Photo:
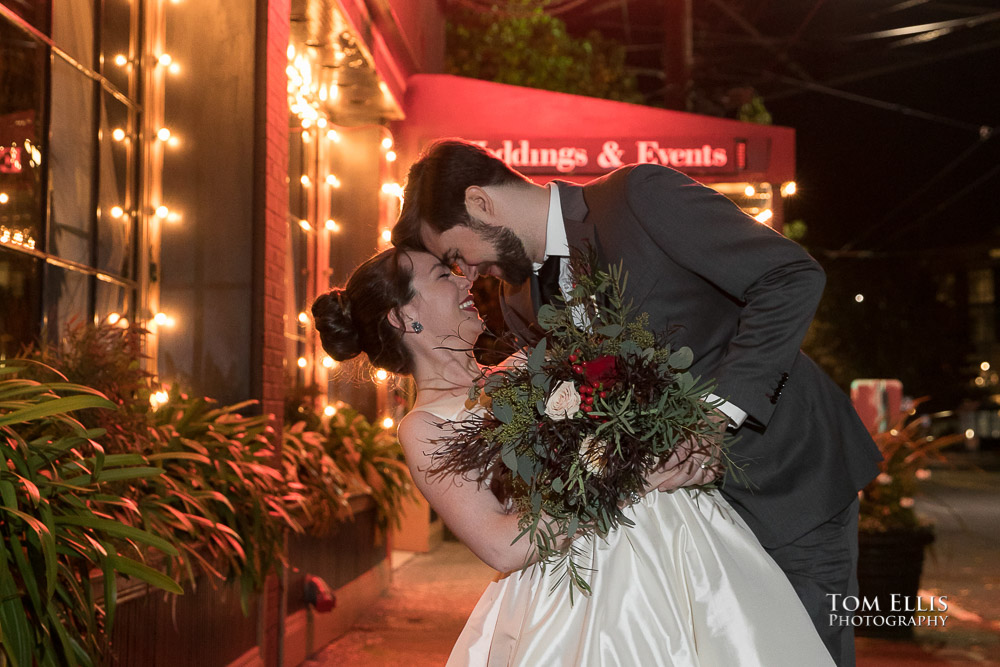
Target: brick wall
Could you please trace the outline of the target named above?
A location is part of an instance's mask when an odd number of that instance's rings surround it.
[[[257,391],[263,413],[273,415],[274,441],[279,453],[285,390],[284,367],[284,289],[287,236],[288,189],[287,180],[288,144],[288,118],[286,64],[290,25],[290,0],[257,0],[257,46],[254,112],[255,116],[255,212],[254,323],[255,335],[253,361]],[[265,585],[261,601],[261,613],[263,617],[260,657],[266,667],[281,667],[283,661],[284,610],[282,581],[272,575]]]

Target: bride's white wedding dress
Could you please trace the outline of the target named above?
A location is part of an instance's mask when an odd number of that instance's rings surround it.
[[[834,664],[791,585],[744,522],[718,492],[681,490],[669,493],[653,491],[627,511],[636,526],[619,528],[605,538],[576,541],[588,556],[578,562],[594,570],[587,575],[593,592],[587,597],[575,590],[571,601],[567,581],[556,583],[562,572],[551,565],[544,573],[538,565],[504,575],[489,585],[471,615],[449,658],[448,667],[471,665],[544,667],[573,665],[639,667],[679,666],[686,667],[822,667]],[[455,419],[460,411],[440,404],[423,408],[445,419]]]

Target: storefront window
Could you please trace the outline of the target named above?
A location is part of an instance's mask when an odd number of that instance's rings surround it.
[[[135,313],[138,296],[139,167],[140,151],[136,141],[140,104],[136,96],[139,46],[138,3],[127,0],[55,0],[48,2],[0,0],[0,5],[10,12],[0,15],[0,299],[4,305],[0,321],[0,355],[10,355],[45,332],[55,338],[67,324],[99,321],[112,313],[127,317]]]

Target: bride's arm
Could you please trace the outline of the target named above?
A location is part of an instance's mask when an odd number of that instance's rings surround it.
[[[519,532],[517,514],[508,513],[489,489],[452,474],[429,476],[427,470],[432,462],[429,454],[435,447],[434,442],[444,434],[439,419],[421,411],[415,411],[406,416],[399,424],[398,436],[405,453],[407,464],[418,488],[430,504],[457,537],[484,562],[501,572],[513,571],[537,559],[530,540],[524,538],[513,543]]]

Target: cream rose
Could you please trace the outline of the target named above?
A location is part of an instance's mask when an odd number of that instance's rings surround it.
[[[580,395],[572,381],[563,381],[555,388],[545,404],[545,412],[547,416],[554,420],[562,420],[571,417],[580,409],[581,401]]]

